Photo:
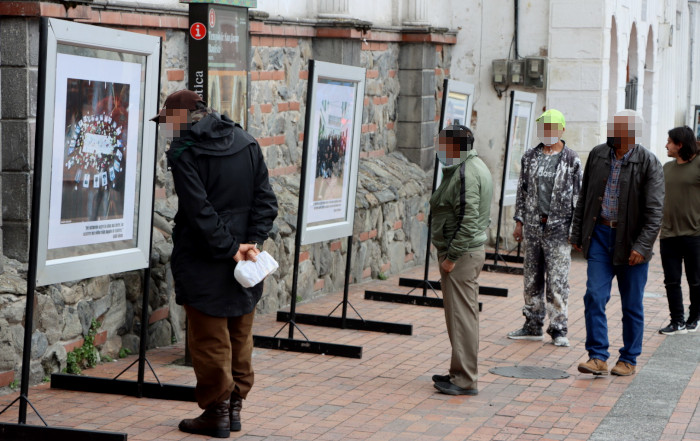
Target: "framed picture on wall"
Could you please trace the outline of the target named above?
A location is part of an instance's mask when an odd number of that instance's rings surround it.
[[[321,62],[311,59],[309,69],[309,82],[306,107],[307,111],[304,146],[304,164],[302,176],[305,199],[303,203],[301,244],[308,244],[352,235],[360,146],[360,139],[365,81],[365,68]]]
[[[532,145],[533,133],[533,123],[535,119],[536,94],[514,91],[512,95],[506,143],[506,159],[504,169],[503,190],[503,206],[509,206],[514,204],[516,199],[517,187],[521,169],[521,159],[524,153]]]
[[[33,202],[33,210],[38,210],[37,284],[42,285],[147,267],[150,248],[156,125],[146,119],[157,113],[158,85],[161,43],[160,38],[54,19],[44,19],[42,23],[40,70],[40,97],[37,127],[36,169],[40,171],[40,199]]]
[[[443,85],[443,97],[439,131],[448,126],[454,124],[463,125],[469,127],[471,118],[473,102],[474,89],[474,85],[449,79],[445,79]],[[442,178],[442,163],[436,161],[437,167],[434,189],[440,186]]]
[[[693,129],[694,132],[697,140],[700,141],[700,105],[696,105],[694,110]]]

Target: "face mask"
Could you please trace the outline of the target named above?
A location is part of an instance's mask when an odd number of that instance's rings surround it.
[[[621,148],[622,144],[622,138],[618,137],[607,137],[607,145],[613,149],[617,149]]]
[[[462,151],[459,158],[447,158],[447,152],[445,151],[438,150],[437,153],[438,160],[445,166],[451,166],[460,163],[467,159],[468,152]]]
[[[552,137],[538,136],[538,138],[544,145],[549,146],[556,144],[559,140],[559,137]]]

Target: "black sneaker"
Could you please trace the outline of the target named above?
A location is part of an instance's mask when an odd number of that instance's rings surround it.
[[[671,321],[669,325],[659,330],[660,334],[668,335],[685,334],[688,332],[686,328],[686,324],[682,322],[675,322]]]
[[[449,382],[438,382],[434,383],[434,387],[440,392],[444,394],[451,395],[468,395],[473,396],[478,395],[478,389],[464,389],[457,386]]]
[[[696,332],[698,329],[698,319],[691,320],[689,319],[686,323],[685,325],[687,332]]]
[[[520,329],[511,332],[506,336],[510,339],[521,340],[542,341],[544,339],[542,329],[537,332],[530,331],[524,328],[520,328]]]
[[[445,383],[449,383],[450,381],[450,375],[437,375],[437,374],[432,376],[432,381],[435,383],[441,382]]]

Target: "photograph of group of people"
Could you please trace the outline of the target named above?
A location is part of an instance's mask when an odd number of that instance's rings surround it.
[[[344,163],[347,145],[347,134],[333,129],[329,135],[319,138],[316,166],[315,200],[336,199],[342,197],[342,182]]]
[[[126,160],[127,148],[129,93],[130,85],[69,78],[67,82],[66,113],[67,120],[64,150],[63,193],[61,208],[61,223],[83,222],[121,218],[124,211],[124,172]]]
[[[312,149],[309,176],[313,179],[309,204],[308,220],[310,225],[318,225],[336,222],[346,217],[350,178],[349,174],[355,107],[356,83],[320,78],[317,83],[315,94],[315,126],[313,130],[315,135],[311,141]]]

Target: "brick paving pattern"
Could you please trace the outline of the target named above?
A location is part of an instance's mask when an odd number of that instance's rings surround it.
[[[287,440],[587,440],[636,377],[594,376],[577,373],[577,363],[586,360],[583,300],[586,275],[585,261],[578,257],[572,261],[569,318],[571,348],[558,348],[546,342],[513,341],[506,338],[506,333],[522,325],[522,276],[482,272],[481,285],[509,288],[508,298],[484,296],[480,323],[479,396],[456,397],[437,394],[430,379],[433,374],[446,374],[450,353],[442,309],[363,300],[364,289],[406,293],[409,289],[398,287],[398,277],[351,286],[350,299],[365,319],[414,324],[413,336],[404,336],[299,325],[311,340],[364,346],[362,360],[259,349],[254,352],[256,383],[243,409],[243,432],[232,433],[233,439],[278,441]],[[192,418],[200,412],[194,403],[53,390],[46,384],[31,388],[29,398],[51,425],[89,429],[127,432],[129,440],[200,440],[208,438],[178,432],[177,425],[182,418]],[[698,335],[663,337],[656,331],[669,321],[658,252],[650,267],[645,304],[645,329],[643,350],[638,367],[642,369],[664,338],[688,338],[697,343]],[[700,365],[677,403],[660,440],[700,440]],[[171,363],[184,355],[180,344],[147,352],[162,382],[194,385],[192,369]],[[501,377],[487,372],[491,367],[523,364],[551,367],[566,371],[571,377],[558,380],[529,380]],[[619,296],[615,287],[608,308],[611,361],[613,365],[621,343],[621,318]],[[298,312],[326,314],[341,300],[340,292],[299,305]],[[135,358],[131,357],[84,371],[89,376],[112,377]],[[272,314],[257,316],[254,333],[272,336],[281,326]],[[17,406],[0,416],[1,421],[17,422]],[[403,277],[422,277],[422,267],[403,272]],[[9,403],[17,394],[0,397],[0,406]],[[29,424],[41,423],[29,409]],[[132,369],[125,378],[136,379],[136,369]],[[146,381],[154,381],[147,370]],[[430,276],[438,277],[436,267]]]

